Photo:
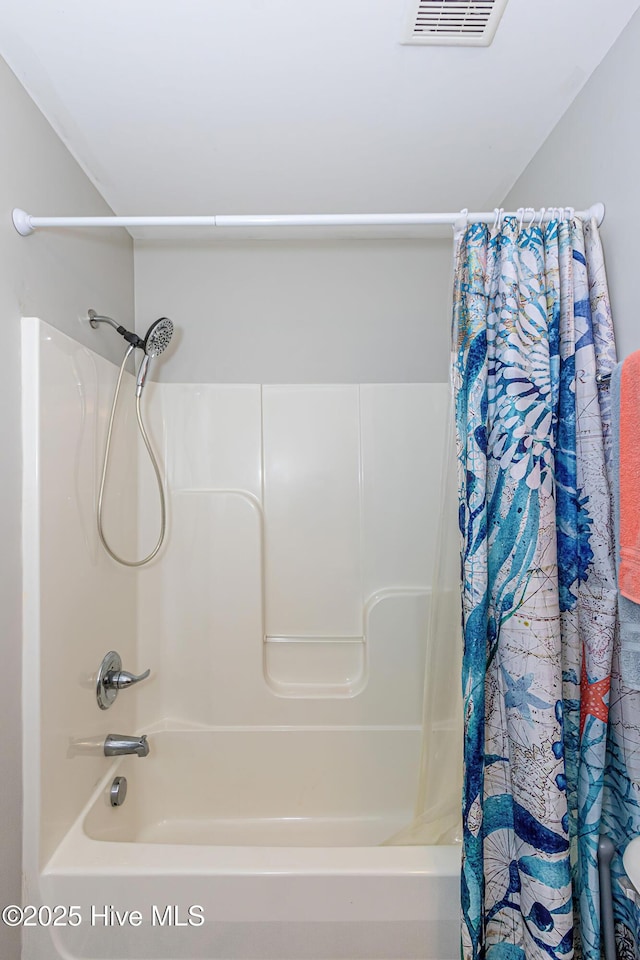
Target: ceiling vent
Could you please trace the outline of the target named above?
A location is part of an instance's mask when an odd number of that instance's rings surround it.
[[[407,34],[403,42],[407,44],[476,46],[487,46],[492,42],[500,19],[506,6],[507,0],[412,0]]]

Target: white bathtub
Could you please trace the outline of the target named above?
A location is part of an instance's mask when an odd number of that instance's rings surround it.
[[[309,729],[168,730],[149,733],[151,752],[148,758],[126,757],[112,766],[83,812],[40,874],[41,903],[78,906],[82,923],[28,932],[26,957],[41,960],[53,957],[116,960],[251,960],[451,960],[459,955],[459,846],[385,846],[380,844],[411,819],[410,796],[414,796],[420,733],[415,729]],[[129,793],[123,807],[111,808],[107,795],[114,775],[127,776]]]

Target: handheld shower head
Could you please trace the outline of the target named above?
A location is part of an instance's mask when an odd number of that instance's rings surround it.
[[[142,343],[145,354],[139,369],[136,384],[136,396],[140,397],[146,380],[150,359],[157,357],[168,347],[173,333],[173,323],[169,318],[163,317],[152,323],[147,332]]]
[[[148,357],[154,358],[160,355],[169,345],[173,332],[173,323],[168,317],[163,317],[151,324],[144,338],[144,350]]]
[[[129,345],[121,365],[116,384],[107,431],[103,464],[97,504],[97,522],[99,538],[106,551],[116,561],[128,567],[140,567],[151,561],[157,554],[164,541],[166,529],[166,503],[161,473],[143,421],[141,405],[141,396],[151,359],[160,355],[169,345],[173,332],[173,322],[164,316],[152,323],[143,339],[120,326],[111,318],[97,314],[95,310],[89,310],[89,322],[94,329],[102,322],[112,326],[128,341]],[[136,413],[139,430],[150,459],[155,475],[158,487],[160,502],[160,533],[156,544],[152,551],[141,560],[130,561],[121,557],[110,547],[103,530],[103,501],[114,421],[118,399],[125,368],[131,354],[138,347],[145,352],[138,371],[136,386]]]
[[[150,359],[157,357],[169,346],[174,329],[172,321],[165,316],[152,323],[143,339],[136,334],[127,330],[111,318],[103,315],[98,315],[95,310],[89,309],[88,316],[90,324],[95,330],[99,323],[106,323],[113,327],[132,347],[144,349],[144,356],[138,372],[136,387],[136,396],[140,397],[146,378]]]

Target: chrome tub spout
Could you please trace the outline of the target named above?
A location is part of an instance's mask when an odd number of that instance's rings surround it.
[[[147,736],[143,735],[138,737],[118,734],[108,734],[104,743],[104,754],[108,757],[135,754],[139,757],[146,757],[149,752],[149,747]]]

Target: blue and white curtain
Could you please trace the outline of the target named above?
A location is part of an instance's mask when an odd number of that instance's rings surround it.
[[[601,823],[612,652],[616,625],[616,594],[611,513],[611,449],[608,395],[596,382],[596,373],[609,373],[615,364],[615,344],[597,224],[562,219],[522,228],[514,217],[495,227],[471,225],[457,236],[454,296],[453,357],[462,548],[465,733],[462,896],[463,956],[468,960],[487,956],[494,960],[585,957],[600,960],[597,848]]]

